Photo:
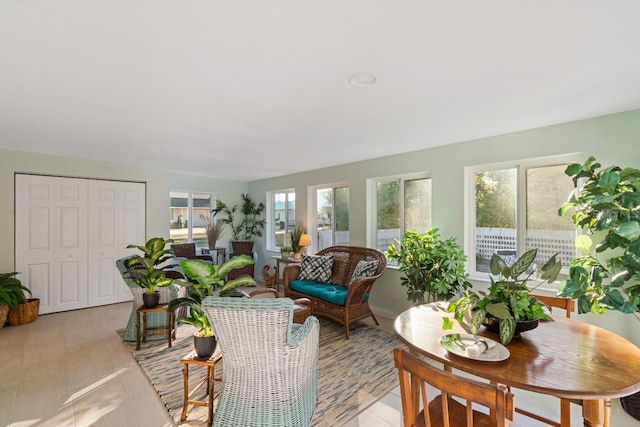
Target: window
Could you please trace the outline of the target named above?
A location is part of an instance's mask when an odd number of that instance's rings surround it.
[[[210,221],[212,205],[213,194],[170,191],[170,238],[175,240],[176,243],[195,242],[197,246],[208,247],[208,244],[205,227]]]
[[[268,193],[267,234],[268,238],[267,247],[271,250],[278,250],[286,244],[291,245],[289,238],[289,232],[296,226],[295,211],[295,191],[291,189],[287,190],[279,190]]]
[[[564,174],[568,159],[561,162],[557,159],[531,161],[471,168],[467,168],[467,192],[469,196],[467,209],[469,233],[466,233],[467,254],[476,254],[469,258],[469,272],[489,273],[489,262],[493,254],[499,254],[508,262],[512,262],[526,250],[538,248],[537,263],[544,263],[557,252],[564,267],[568,267],[571,258],[575,256],[574,240],[576,232],[569,216],[560,217],[557,212],[573,189],[572,180]]]
[[[431,228],[431,179],[425,174],[411,174],[398,176],[379,178],[368,180],[369,197],[370,201],[369,214],[371,232],[370,241],[375,243],[375,247],[384,252],[389,244],[393,244],[395,238],[400,239],[406,230],[415,230],[421,233]]]
[[[314,225],[309,231],[317,251],[335,245],[349,245],[349,187],[342,184],[337,185],[313,187],[312,192],[312,202],[314,206],[313,212],[315,212]]]

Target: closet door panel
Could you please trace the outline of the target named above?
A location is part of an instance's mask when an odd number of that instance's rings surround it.
[[[54,219],[56,237],[54,241],[56,246],[54,251],[55,269],[55,280],[51,291],[54,298],[54,311],[62,311],[87,307],[88,301],[87,258],[88,244],[87,195],[88,185],[87,180],[70,178],[53,178],[56,183],[55,187],[56,191]]]
[[[15,269],[20,273],[18,277],[24,285],[32,291],[32,296],[40,299],[40,313],[53,312],[54,301],[51,290],[54,279],[54,242],[53,221],[55,190],[51,177],[18,174],[15,181],[15,237]]]
[[[119,251],[117,239],[118,233],[118,183],[114,181],[107,181],[91,180],[89,184],[89,281],[89,306],[96,306],[119,302],[118,289],[120,280],[115,264]]]
[[[145,228],[146,220],[146,187],[144,183],[121,182],[119,185],[119,208],[118,212],[119,230],[119,234],[118,238],[120,250],[119,257],[127,256],[139,253],[136,249],[127,249],[126,246],[130,244],[143,245],[146,240],[146,232]],[[123,280],[120,279],[119,292],[119,301],[128,301],[133,299],[131,292]]]

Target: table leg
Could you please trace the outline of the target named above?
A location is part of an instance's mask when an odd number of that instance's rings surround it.
[[[143,330],[142,342],[146,343],[147,325],[147,313],[145,312],[143,312],[143,323],[142,332]]]
[[[136,311],[136,350],[139,350],[141,345],[141,332],[142,334],[140,327],[140,313]]]
[[[183,370],[184,392],[184,398],[183,409],[181,417],[181,422],[184,422],[187,418],[187,413],[189,396],[188,365],[187,363],[183,363]]]
[[[608,427],[612,424],[610,423],[611,411],[611,404],[610,399],[602,399],[598,400],[584,400],[582,405],[583,411],[584,427]]]
[[[208,425],[212,427],[213,415],[214,391],[213,380],[214,382],[214,372],[215,362],[213,365],[208,367],[207,374],[207,381],[208,401],[209,405],[208,406]]]
[[[171,312],[167,310],[167,316],[168,336],[168,348],[172,347],[172,343],[173,323],[173,317],[172,312]]]

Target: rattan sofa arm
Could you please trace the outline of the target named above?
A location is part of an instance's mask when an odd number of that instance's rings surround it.
[[[300,274],[301,264],[288,264],[283,270],[283,284],[285,291],[290,289],[290,282],[296,280]]]

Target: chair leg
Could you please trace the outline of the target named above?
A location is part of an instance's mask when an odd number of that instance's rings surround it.
[[[569,400],[561,399],[560,404],[560,426],[563,427],[570,427],[570,404]]]

